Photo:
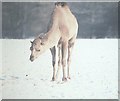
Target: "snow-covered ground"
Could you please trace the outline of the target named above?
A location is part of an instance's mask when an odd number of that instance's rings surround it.
[[[55,82],[51,82],[52,74],[52,70],[51,55],[49,50],[47,51],[43,54],[37,59],[33,62],[29,62],[30,49],[29,51],[30,45],[30,39],[22,40],[17,40],[3,39],[5,40],[0,40],[3,44],[2,51],[3,49],[2,56],[2,77],[0,77],[0,81],[2,81],[2,98],[7,99],[25,99],[29,98],[34,99],[118,99],[118,40],[116,39],[77,39],[72,56],[71,71],[71,79],[66,82],[62,82],[61,80],[62,76],[62,71],[61,69],[61,74],[59,79]]]
[[[0,40],[0,76],[1,78],[2,76],[2,40]],[[2,98],[2,81],[0,77],[0,99],[1,101]]]

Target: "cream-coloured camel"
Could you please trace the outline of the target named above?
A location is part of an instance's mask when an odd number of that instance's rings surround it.
[[[70,79],[69,69],[70,67],[71,59],[71,55],[76,38],[78,30],[78,25],[77,21],[75,17],[70,10],[68,6],[65,2],[57,2],[56,4],[55,2],[55,7],[51,19],[52,17],[50,25],[48,32],[43,35],[41,35],[34,39],[34,40],[31,45],[30,49],[31,51],[30,60],[33,61],[41,54],[47,50],[50,49],[52,54],[53,73],[52,81],[53,79],[53,81],[57,79],[59,72],[61,66],[62,66],[63,72],[63,76],[62,80],[65,81],[68,79],[66,78]],[[65,68],[66,66],[66,61],[67,63],[67,77],[66,74]],[[56,68],[58,64],[58,69],[56,72]],[[67,57],[68,55],[68,59]]]

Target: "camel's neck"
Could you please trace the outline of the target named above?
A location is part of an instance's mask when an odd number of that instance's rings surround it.
[[[45,36],[47,40],[46,39],[46,44],[47,46],[45,47],[50,48],[58,44],[58,42],[61,37],[61,35],[59,29],[59,20],[60,16],[64,10],[68,12],[70,12],[69,8],[67,6],[63,8],[59,7],[56,6],[53,12],[53,13],[50,25],[52,25],[49,27],[51,27],[46,34],[46,36]]]
[[[53,30],[55,31],[51,30],[47,32],[45,36],[46,38],[46,43],[45,41],[46,45],[46,46],[48,49],[53,47],[53,46],[57,45],[60,38],[61,37],[59,31],[55,30],[57,31]]]

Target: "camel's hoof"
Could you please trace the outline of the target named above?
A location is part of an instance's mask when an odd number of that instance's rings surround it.
[[[63,76],[62,81],[67,81],[67,79],[68,78],[64,77]]]
[[[53,76],[52,79],[52,81],[55,81],[56,80]]]
[[[68,76],[67,78],[70,79],[72,78]]]

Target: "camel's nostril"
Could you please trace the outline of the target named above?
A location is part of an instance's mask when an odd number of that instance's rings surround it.
[[[31,59],[31,63],[32,62],[35,60]]]
[[[30,57],[31,63],[34,59],[34,56],[31,55]]]
[[[33,58],[35,56],[30,55],[30,58]]]

